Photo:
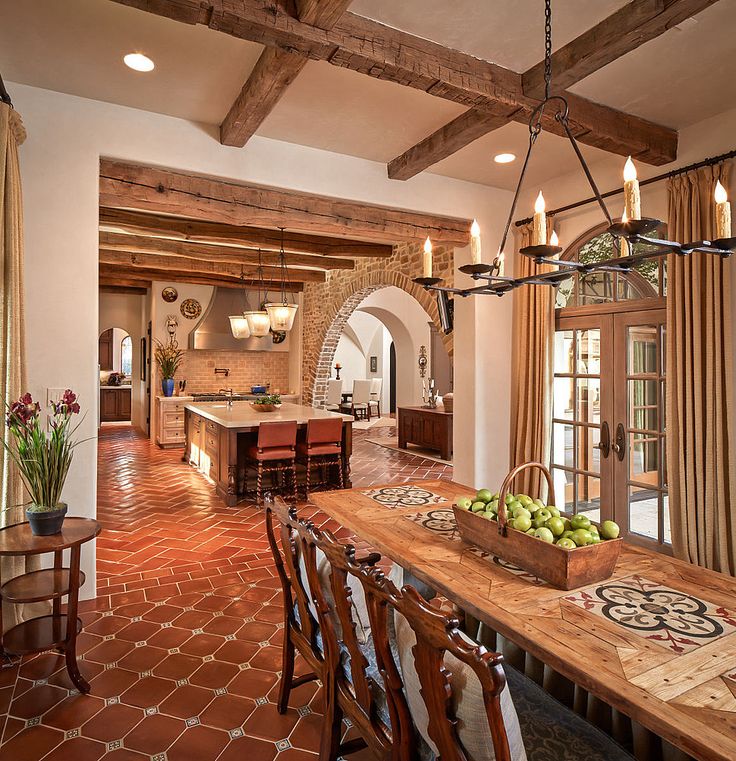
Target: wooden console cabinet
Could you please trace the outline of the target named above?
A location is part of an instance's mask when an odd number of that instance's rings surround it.
[[[441,458],[448,461],[452,460],[453,444],[453,414],[440,407],[435,409],[423,407],[398,407],[398,446],[405,449],[409,442],[428,449],[439,451]]]

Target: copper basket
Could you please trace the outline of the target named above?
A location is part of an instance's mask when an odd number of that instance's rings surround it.
[[[554,496],[554,486],[550,472],[541,463],[529,462],[514,468],[505,478],[499,494],[498,522],[491,521],[457,506],[453,507],[457,526],[464,541],[478,546],[561,589],[570,590],[608,579],[613,573],[621,551],[623,539],[605,540],[596,544],[570,549],[563,548],[507,526],[507,519],[505,499],[516,476],[525,469],[538,468],[543,472],[549,488],[549,494]]]

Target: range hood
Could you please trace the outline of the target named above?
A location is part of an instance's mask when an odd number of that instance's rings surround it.
[[[242,291],[238,289],[215,287],[209,305],[194,330],[189,334],[188,349],[240,351],[263,351],[288,352],[290,341],[288,332],[284,340],[275,343],[274,339],[278,340],[279,336],[272,334],[261,338],[255,337],[244,339],[236,339],[231,332],[229,316],[235,314],[242,313],[244,306]],[[257,297],[256,292],[249,292],[250,305],[254,308]],[[267,299],[276,298],[276,294],[267,293]]]

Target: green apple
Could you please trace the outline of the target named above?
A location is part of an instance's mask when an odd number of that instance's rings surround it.
[[[522,495],[517,495],[517,501],[521,502],[521,504],[525,506],[525,507],[531,504],[532,504],[533,500],[528,495],[520,494]]]
[[[559,537],[563,534],[565,530],[564,525],[564,521],[559,517],[553,516],[544,523],[545,527],[549,529],[555,537]]]
[[[600,530],[600,534],[603,539],[615,539],[619,537],[620,531],[618,524],[613,521],[607,520],[601,524]]]
[[[556,542],[557,546],[566,549],[575,549],[577,546],[573,540],[567,537],[563,537]]]
[[[512,529],[514,529],[516,528],[515,523],[515,519],[511,518],[507,521],[507,526]]]
[[[523,507],[523,505],[517,500],[515,500],[510,503],[507,503],[507,507],[509,511],[513,514],[516,510]]]
[[[601,540],[600,536],[596,533],[591,532],[591,539],[590,544],[594,544],[601,543],[602,540]]]
[[[521,515],[527,515],[531,520],[532,514],[528,509],[524,507],[520,507],[513,510],[513,515],[515,518]]]
[[[547,506],[548,511],[549,510],[553,517],[560,517],[560,510],[554,506],[553,505],[551,506]]]
[[[551,512],[546,508],[540,508],[534,512],[534,518],[544,518],[545,521],[550,519],[552,516]]]
[[[535,536],[540,539],[546,542],[551,543],[554,541],[554,537],[552,533],[548,528],[544,527],[540,527],[535,530]]]
[[[589,527],[588,526],[588,530],[597,535],[599,534],[599,530],[598,526],[594,523],[591,523]]]
[[[580,513],[573,516],[571,520],[571,525],[573,530],[582,529],[586,529],[586,530],[590,527],[591,523],[590,519],[584,513]]]
[[[486,503],[479,501],[474,501],[471,506],[471,512],[481,512],[486,510]]]
[[[570,529],[566,529],[561,536],[561,538],[571,538],[574,532]]]
[[[500,497],[499,493],[497,492],[492,495],[491,500],[492,501],[498,502]]]
[[[536,531],[536,529],[532,527],[525,532],[528,535],[534,536]]]
[[[462,496],[457,499],[455,505],[464,510],[470,510],[473,503],[472,499],[466,496]]]
[[[483,488],[478,491],[476,496],[476,500],[482,502],[487,503],[491,501],[492,497],[490,490]]]
[[[541,499],[537,498],[533,500],[533,504],[541,508],[545,507],[544,503]]]
[[[571,538],[578,547],[587,545],[591,543],[592,539],[592,534],[587,529],[579,528],[574,530]]]
[[[528,513],[516,516],[515,515],[514,522],[514,528],[525,532],[529,530],[532,526],[532,519]]]
[[[532,525],[536,528],[540,528],[545,526],[546,522],[549,518],[545,518],[544,516],[539,516],[535,515],[535,516],[532,520]]]
[[[567,518],[563,518],[565,525],[565,529],[566,531],[570,530],[571,532],[572,528],[571,521]]]
[[[498,511],[499,504],[497,500],[495,501],[491,501],[491,502],[487,504],[487,509],[495,513],[499,512]]]
[[[510,503],[515,501],[515,496],[512,494],[506,494],[505,497],[505,501],[506,505],[509,505]]]

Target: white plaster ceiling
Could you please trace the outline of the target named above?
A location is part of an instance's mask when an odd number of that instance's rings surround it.
[[[5,79],[211,124],[220,123],[261,52],[261,46],[198,27],[185,25],[103,0],[0,0],[0,71]],[[391,159],[463,111],[460,106],[420,92],[319,62],[310,61],[259,130],[260,135],[383,162]],[[581,95],[678,129],[736,106],[736,83],[732,63],[736,50],[736,0],[722,0],[696,17],[607,66],[571,88]],[[542,0],[401,0],[353,0],[352,11],[522,72],[540,59],[543,51]],[[509,151],[522,156],[528,139],[525,125],[510,124],[486,136],[431,169],[438,174],[509,188],[515,184],[520,162],[502,166],[492,163],[493,154]],[[557,0],[554,5],[554,46],[561,46],[623,5],[627,0]],[[546,135],[530,170],[529,183],[540,183],[570,169],[566,142]],[[122,64],[122,55],[137,50],[149,54],[157,64],[152,74],[135,73]],[[608,155],[595,149],[584,149],[593,165]]]

